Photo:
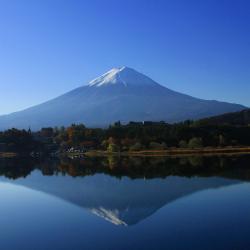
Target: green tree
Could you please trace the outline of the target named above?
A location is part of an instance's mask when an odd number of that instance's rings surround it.
[[[191,148],[199,148],[203,147],[203,145],[202,138],[198,137],[193,137],[193,138],[189,140],[188,147]]]
[[[114,152],[118,152],[119,151],[119,147],[115,144],[114,143],[110,143],[108,146],[107,151],[111,153]]]
[[[185,140],[181,140],[179,143],[179,147],[182,148],[187,148],[188,146],[187,142]]]
[[[220,134],[219,137],[219,146],[225,146],[226,144],[226,140],[224,136]]]
[[[149,147],[152,149],[159,150],[163,150],[167,148],[165,147],[167,147],[165,143],[150,142]]]
[[[142,146],[140,142],[136,142],[135,144],[130,147],[130,151],[140,151],[142,148]]]
[[[108,145],[108,141],[107,140],[103,140],[101,143],[101,145],[103,149],[107,149]]]

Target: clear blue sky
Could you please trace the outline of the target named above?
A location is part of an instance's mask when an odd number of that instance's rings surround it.
[[[149,76],[158,82],[172,89],[205,99],[215,99],[240,103],[250,106],[250,0],[170,0],[78,0],[0,0],[0,114],[16,111],[40,103],[86,83],[97,76],[116,66],[129,66]]]

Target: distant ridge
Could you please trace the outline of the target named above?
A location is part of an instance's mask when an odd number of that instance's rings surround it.
[[[188,119],[198,119],[230,112],[240,111],[246,108],[242,105],[223,102],[203,100],[173,91],[157,83],[148,77],[128,67],[121,67],[119,68],[114,68],[85,85],[56,98],[25,110],[0,117],[0,130],[13,127],[36,130],[42,127],[68,126],[74,123],[83,123],[88,126],[93,127],[104,127],[119,120],[123,123],[127,123],[130,121],[165,121],[170,123],[177,122]]]
[[[237,112],[228,113],[221,115],[203,119],[199,121],[201,124],[212,125],[231,125],[242,126],[246,126],[250,125],[250,109],[247,109]]]

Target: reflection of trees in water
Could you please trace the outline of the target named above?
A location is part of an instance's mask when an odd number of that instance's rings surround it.
[[[212,157],[192,156],[179,158],[155,157],[104,157],[71,159],[67,158],[59,159],[34,159],[30,158],[26,159],[15,158],[9,159],[0,159],[0,175],[8,178],[15,179],[21,177],[25,177],[30,174],[33,170],[37,169],[41,171],[43,175],[57,175],[84,176],[93,175],[99,173],[103,173],[120,178],[124,176],[132,178],[164,178],[171,175],[184,176],[192,177],[193,176],[216,176],[241,179],[246,180],[250,180],[250,156],[244,155],[246,156],[228,157],[218,157],[220,156]]]
[[[192,166],[196,167],[197,166],[198,167],[203,165],[203,158],[199,156],[192,156],[194,157],[189,157],[189,161]]]
[[[10,179],[16,179],[21,177],[25,177],[29,175],[34,168],[34,166],[32,162],[30,160],[26,159],[9,158],[7,159],[2,158],[1,160],[0,158],[0,175],[3,176],[4,176]]]

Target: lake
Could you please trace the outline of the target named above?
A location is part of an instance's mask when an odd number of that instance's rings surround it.
[[[9,249],[249,249],[250,243],[249,231],[250,225],[250,156],[168,158],[116,158],[48,159],[39,160],[14,158],[0,160],[0,249]]]

